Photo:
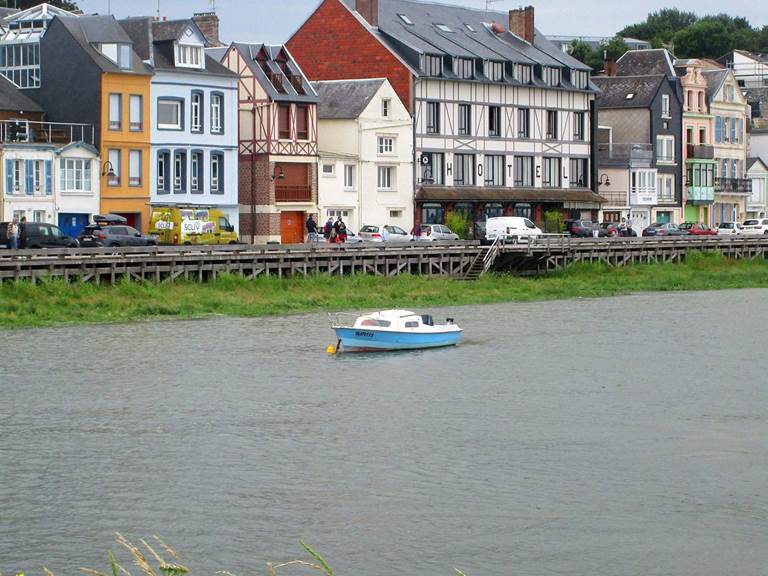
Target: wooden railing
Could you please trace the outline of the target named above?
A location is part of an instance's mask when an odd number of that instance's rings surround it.
[[[276,202],[312,202],[312,190],[310,186],[304,185],[302,186],[281,186],[275,189],[275,198]]]

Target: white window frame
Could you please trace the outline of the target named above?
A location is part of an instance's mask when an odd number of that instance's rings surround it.
[[[203,95],[201,92],[193,92],[191,96],[190,105],[191,112],[190,123],[190,130],[193,132],[203,132],[202,117]]]
[[[396,138],[392,136],[377,136],[377,150],[379,155],[391,155],[395,154],[395,144]]]
[[[122,94],[118,93],[110,93],[108,101],[108,129],[112,131],[120,131],[122,128]]]
[[[381,104],[382,116],[384,118],[389,118],[391,113],[391,98],[382,98]]]
[[[129,161],[129,168],[128,185],[134,187],[140,187],[142,184],[142,150],[131,149],[128,153]]]
[[[87,159],[67,158],[62,158],[60,161],[60,175],[59,184],[61,193],[90,193],[92,189],[91,178],[91,160]]]
[[[121,149],[108,149],[108,158],[114,174],[108,176],[108,186],[120,186],[121,178],[120,172],[121,170],[120,162],[121,158]]]
[[[220,192],[220,175],[221,167],[220,163],[221,159],[220,155],[216,154],[211,154],[211,176],[210,174],[211,182],[211,192]]]
[[[143,130],[143,95],[130,94],[129,97],[129,130],[132,131],[139,132]],[[135,103],[138,102],[138,109],[135,111]],[[136,112],[136,118],[134,112]]]
[[[391,165],[381,165],[377,167],[377,189],[381,191],[394,191],[396,188],[396,167]]]
[[[670,96],[667,94],[662,94],[662,118],[670,118]]]
[[[22,167],[24,165],[24,161],[20,159],[14,159],[13,162],[13,192],[18,193],[22,193],[21,187],[21,183],[24,178],[24,171]]]
[[[321,174],[323,177],[330,178],[335,177],[335,163],[322,163],[321,168]]]
[[[176,66],[181,67],[200,69],[204,67],[204,59],[203,48],[202,46],[178,43],[176,46]]]
[[[216,134],[221,134],[223,131],[222,117],[223,107],[223,98],[221,94],[214,94],[216,93],[210,95],[211,105],[211,133]]]
[[[177,150],[173,152],[172,162],[173,170],[173,192],[187,192],[181,187],[184,183],[183,173],[185,168],[184,155],[184,151]]]
[[[183,128],[182,111],[182,103],[180,100],[159,98],[158,101],[158,129],[175,130],[179,130]],[[173,106],[176,110],[176,124],[160,123],[160,105],[167,106]]]
[[[356,189],[355,182],[355,170],[356,166],[353,164],[344,164],[344,181],[343,185],[345,190],[352,191]]]
[[[42,193],[44,186],[43,178],[44,180],[44,161],[38,160],[33,160],[32,182],[33,186],[33,193]]]
[[[199,175],[200,161],[203,156],[200,152],[194,151],[190,153],[190,190],[193,191],[198,192],[201,190],[199,186],[200,182]]]
[[[668,164],[673,164],[676,162],[675,153],[675,135],[657,135],[657,142],[656,159],[657,163]]]

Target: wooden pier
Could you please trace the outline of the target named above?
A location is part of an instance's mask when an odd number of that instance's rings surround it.
[[[36,250],[0,250],[0,281],[19,279],[34,281],[50,278],[76,281],[113,284],[123,278],[139,281],[167,282],[179,279],[202,282],[226,273],[251,278],[263,276],[290,277],[300,276],[366,274],[384,276],[407,274],[439,276],[473,280],[490,270],[518,274],[541,274],[562,269],[579,262],[597,262],[612,266],[646,263],[683,262],[691,252],[716,252],[735,259],[768,259],[768,236],[580,239],[560,236],[545,236],[527,243],[511,243],[482,246],[477,242],[419,242],[400,245],[371,243],[340,245],[315,244],[254,246],[250,245],[156,247],[91,248]]]

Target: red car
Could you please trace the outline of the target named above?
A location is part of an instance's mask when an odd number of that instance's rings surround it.
[[[679,226],[681,230],[686,230],[690,234],[700,236],[717,235],[717,230],[710,227],[704,224],[689,222],[685,222]]]

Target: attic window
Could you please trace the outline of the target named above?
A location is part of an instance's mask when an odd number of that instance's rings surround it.
[[[433,25],[439,30],[443,32],[449,33],[453,33],[454,32],[449,26],[442,24],[437,23]]]
[[[475,33],[476,31],[474,27],[469,24],[465,23],[464,26],[471,32]]]
[[[398,17],[407,25],[413,25],[413,23],[407,15],[403,14],[398,14]]]
[[[634,98],[635,94],[636,93],[628,93],[625,98],[627,99],[625,100],[630,100]]]

